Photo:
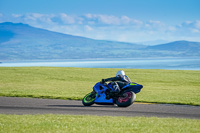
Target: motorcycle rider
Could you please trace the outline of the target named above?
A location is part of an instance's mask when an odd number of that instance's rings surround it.
[[[112,81],[111,84],[115,92],[120,92],[122,88],[131,82],[130,78],[127,76],[126,76],[124,71],[122,70],[121,70],[116,73],[116,77],[106,78],[108,79],[101,79],[103,80],[99,83],[105,84],[104,83],[108,81]]]

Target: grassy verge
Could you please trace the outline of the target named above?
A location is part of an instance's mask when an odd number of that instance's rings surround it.
[[[104,117],[96,116],[81,116],[59,115],[53,115],[47,114],[49,115],[0,115],[0,130],[2,133],[11,132],[30,132],[34,133],[43,132],[53,132],[51,133],[60,132],[58,133],[65,132],[69,133],[84,132],[90,133],[97,132],[102,132],[106,133],[107,132],[111,133],[120,132],[124,132],[129,133],[127,132],[142,133],[142,132],[149,133],[161,132],[182,133],[195,133],[200,132],[200,120],[190,119],[165,118],[159,118],[151,117],[147,118],[143,117],[116,117],[102,116]]]
[[[120,69],[94,68],[73,68],[51,67],[0,67],[0,96],[30,97],[45,98],[70,99],[81,100],[84,95],[92,90],[93,85],[97,82],[104,78],[115,76],[115,73]],[[164,103],[186,104],[191,105],[200,105],[200,71],[171,70],[153,70],[143,69],[145,70],[137,69],[124,69],[126,73],[132,80],[132,81],[143,85],[144,87],[141,92],[137,94],[137,97],[136,101],[141,102]]]

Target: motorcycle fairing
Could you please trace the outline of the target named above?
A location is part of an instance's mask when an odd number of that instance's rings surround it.
[[[103,103],[108,104],[112,104],[113,103],[113,99],[111,97],[108,101],[106,98],[106,96],[105,92],[108,88],[107,87],[103,85],[98,82],[99,83],[96,83],[94,87],[93,88],[93,89],[97,94],[96,98],[94,102],[97,103],[101,103],[102,104]]]
[[[140,92],[143,87],[142,85],[132,82],[122,88],[122,90],[126,90],[133,91],[135,94]]]

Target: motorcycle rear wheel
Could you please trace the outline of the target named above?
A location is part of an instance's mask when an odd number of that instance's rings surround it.
[[[94,102],[96,98],[97,93],[93,91],[93,92],[87,94],[82,100],[83,105],[86,106],[92,106],[90,105],[94,104]]]
[[[136,98],[136,94],[135,93],[131,91],[126,91],[128,92],[123,92],[121,95],[121,97],[120,95],[116,101],[117,106],[120,107],[127,107],[131,105],[135,100]]]

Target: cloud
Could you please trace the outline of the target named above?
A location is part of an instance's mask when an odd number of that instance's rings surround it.
[[[52,14],[29,13],[25,14],[15,14],[7,15],[0,13],[0,22],[4,22],[8,21],[12,22],[19,23],[19,22],[28,24],[35,27],[41,28],[63,33],[82,36],[90,38],[108,40],[113,40],[129,42],[151,41],[154,40],[174,40],[185,39],[190,38],[188,39],[194,38],[194,40],[199,40],[200,32],[200,20],[192,21],[186,21],[179,24],[168,24],[159,20],[152,20],[144,21],[129,17],[125,15],[121,16],[108,15],[102,14],[90,14],[90,13],[82,15],[73,15],[64,13]]]
[[[33,26],[42,27],[44,25],[54,25],[54,22],[50,19],[55,15],[51,14],[46,14],[32,13],[29,13],[25,14],[12,14],[10,18],[12,22],[16,22],[17,23],[19,22],[28,24]]]
[[[109,25],[118,25],[116,26],[123,25],[139,25],[143,24],[143,22],[139,20],[133,19],[127,16],[121,16],[121,17],[110,15],[94,14],[87,14],[83,15],[85,16],[85,21],[89,22],[87,23],[90,24],[99,25],[99,26],[103,25],[103,26],[107,25],[111,26]]]
[[[197,21],[186,21],[181,24],[182,25],[177,26],[180,31],[188,32],[189,33],[200,33],[200,20],[195,20]],[[196,34],[192,34],[194,35]]]
[[[64,24],[74,24],[75,22],[75,18],[71,16],[64,13],[62,13],[61,12],[60,17]]]
[[[195,21],[194,26],[195,28],[200,29],[200,20],[196,20],[198,21]]]
[[[168,31],[172,31],[173,32],[177,30],[175,26],[169,26],[168,29]]]
[[[86,31],[92,31],[94,29],[88,25],[85,26]]]
[[[200,29],[200,20],[195,20],[197,21],[186,21],[181,24],[181,27],[192,28]]]
[[[154,21],[150,20],[150,21],[146,23],[140,20],[138,20],[131,18],[127,16],[119,16],[121,17],[111,15],[93,14],[87,14],[80,16],[73,15],[69,15],[65,13],[53,14],[48,14],[32,13],[29,13],[25,14],[12,14],[10,17],[11,21],[14,22],[21,22],[33,25],[40,24],[49,24],[54,25],[52,24],[59,25],[81,25],[85,26],[86,25],[90,26],[105,27],[119,26],[123,27],[129,26],[134,27],[139,27],[146,26],[147,28],[152,27],[160,26],[163,24],[159,21]]]
[[[92,24],[96,24],[99,25],[97,24],[102,25],[119,25],[120,23],[120,19],[118,17],[109,15],[94,14],[86,14],[85,16],[84,14],[86,21],[87,21],[91,23],[92,22],[94,23]]]
[[[122,23],[127,24],[129,24],[132,20],[132,19],[126,16],[122,16],[121,19]]]

